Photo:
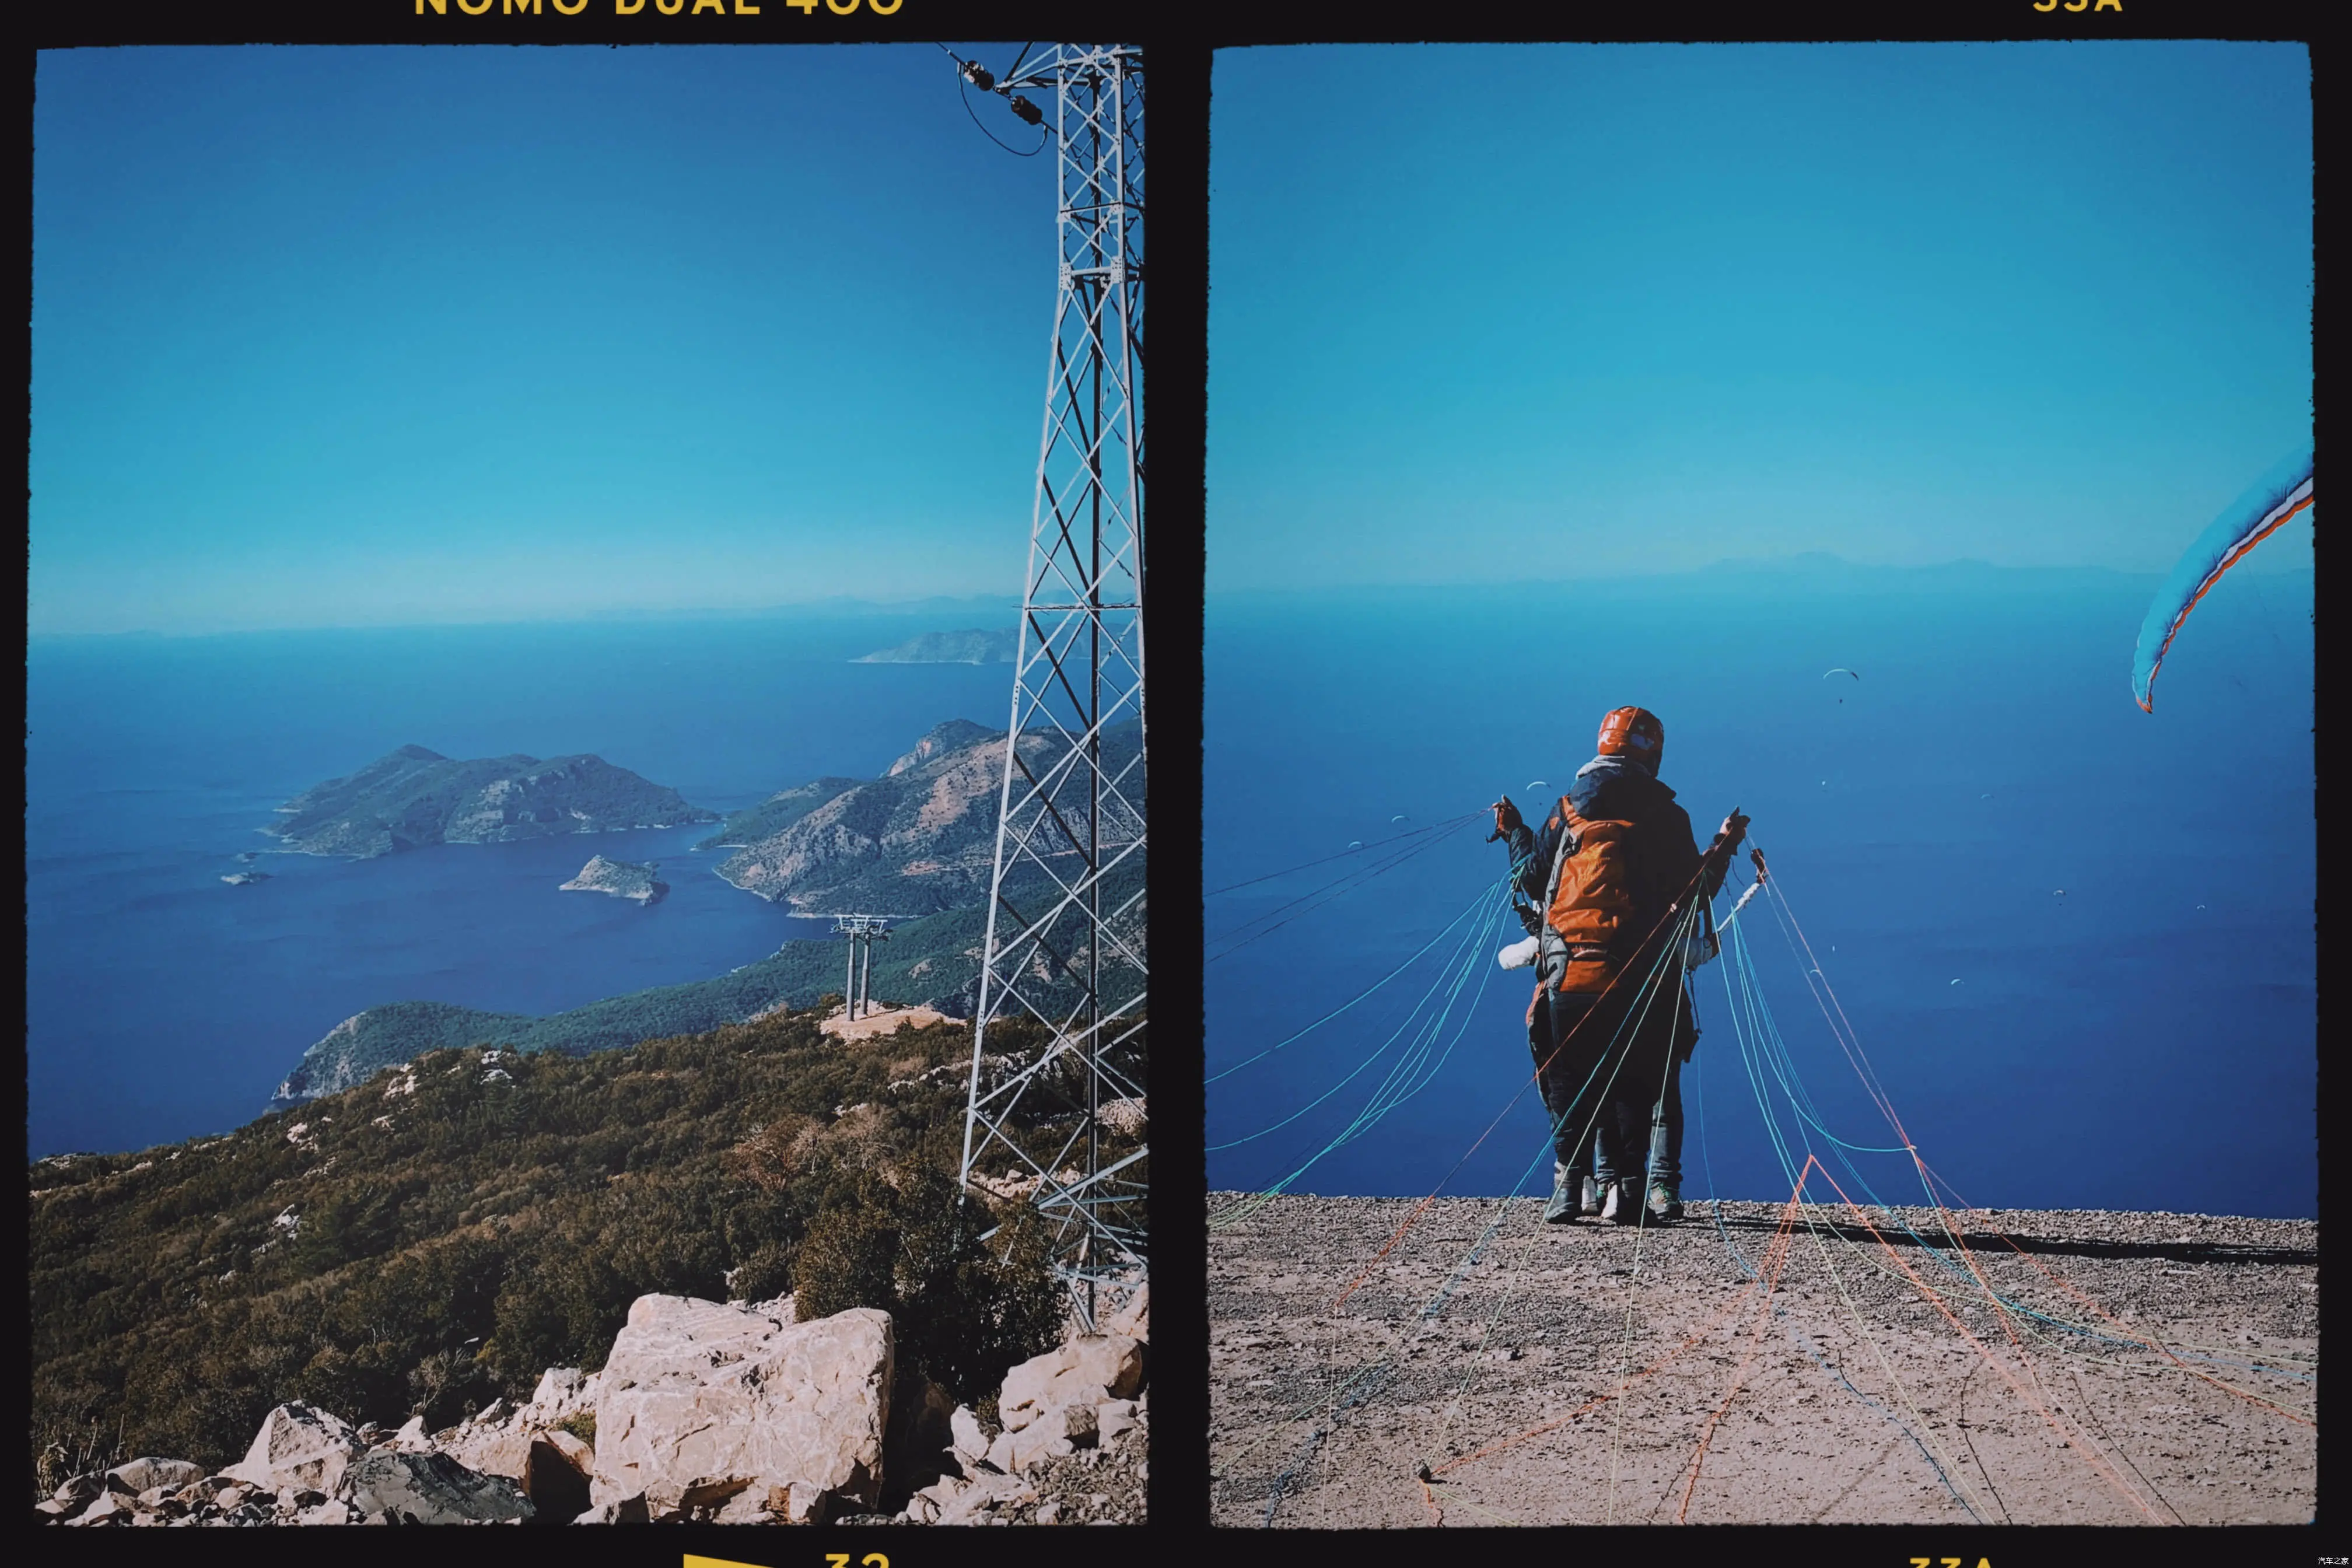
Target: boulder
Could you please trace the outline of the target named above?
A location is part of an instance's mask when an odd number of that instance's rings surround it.
[[[968,1475],[976,1464],[984,1460],[989,1449],[989,1440],[976,1415],[969,1407],[958,1405],[950,1417],[951,1453]]]
[[[534,1435],[519,1421],[464,1424],[437,1441],[436,1448],[473,1471],[520,1481],[526,1473]]]
[[[560,1428],[550,1428],[536,1435],[536,1441],[551,1447],[585,1478],[593,1475],[593,1447],[567,1430]]]
[[[359,1514],[383,1514],[394,1523],[495,1522],[534,1519],[538,1511],[518,1486],[509,1479],[476,1473],[445,1454],[411,1454],[379,1451],[361,1459],[350,1471],[344,1497]]]
[[[523,1491],[538,1513],[551,1520],[570,1520],[589,1509],[591,1499],[587,1468],[593,1465],[593,1455],[576,1437],[570,1440],[583,1450],[588,1465],[584,1466],[553,1442],[541,1438],[531,1440],[521,1482]],[[552,1435],[569,1438],[569,1433]]]
[[[1106,1401],[1097,1407],[1097,1445],[1108,1447],[1125,1432],[1141,1426],[1136,1402],[1131,1400]]]
[[[649,1523],[650,1515],[644,1497],[640,1495],[602,1503],[580,1514],[571,1521],[575,1524]]]
[[[135,1496],[158,1487],[175,1490],[203,1478],[205,1472],[202,1467],[190,1461],[150,1457],[135,1458],[105,1472],[104,1480],[110,1489]]]
[[[516,1415],[522,1425],[530,1428],[551,1426],[583,1412],[593,1409],[599,1379],[596,1375],[584,1374],[576,1368],[551,1368],[543,1372],[531,1397]]]
[[[610,1352],[597,1393],[592,1503],[642,1494],[656,1521],[719,1508],[747,1487],[790,1487],[871,1507],[878,1500],[893,1359],[892,1324],[887,1312],[861,1308],[808,1323],[786,1324],[775,1316],[696,1299],[656,1295],[638,1298]]]
[[[1081,1447],[1093,1446],[1097,1436],[1097,1410],[1093,1405],[1076,1404],[1053,1406],[1020,1428],[1002,1433],[989,1449],[988,1462],[1008,1474],[1020,1472],[1045,1462],[1070,1455]]]
[[[388,1438],[388,1445],[396,1450],[409,1452],[423,1452],[431,1450],[432,1442],[425,1428],[421,1415],[414,1415]]]
[[[107,1488],[102,1476],[91,1472],[70,1477],[59,1485],[52,1494],[52,1500],[76,1510],[97,1498]]]
[[[299,1402],[278,1405],[269,1413],[243,1460],[220,1473],[228,1479],[247,1482],[260,1489],[284,1493],[291,1489],[307,1489],[323,1493],[337,1489],[351,1464],[363,1451],[352,1426],[336,1415]]]
[[[1007,1431],[1017,1431],[1055,1407],[1072,1405],[1096,1405],[1108,1400],[1132,1397],[1141,1386],[1144,1374],[1144,1342],[1123,1334],[1076,1337],[1013,1369],[1005,1378],[999,1397],[999,1416]]]

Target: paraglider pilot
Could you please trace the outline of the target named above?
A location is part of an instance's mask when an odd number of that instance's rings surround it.
[[[1698,1036],[1678,961],[1671,986],[1643,986],[1667,931],[1679,922],[1666,918],[1693,897],[1704,905],[1719,889],[1748,820],[1734,810],[1704,856],[1696,845],[1688,815],[1657,776],[1664,739],[1663,723],[1644,709],[1613,709],[1601,721],[1596,756],[1583,766],[1538,831],[1529,827],[1507,795],[1494,804],[1495,831],[1512,855],[1515,903],[1537,944],[1538,984],[1528,1015],[1528,1039],[1555,1135],[1555,1185],[1543,1218],[1562,1224],[1583,1213],[1624,1225],[1638,1222],[1646,1158],[1649,1211],[1658,1220],[1678,1219],[1682,1114],[1678,1074]]]

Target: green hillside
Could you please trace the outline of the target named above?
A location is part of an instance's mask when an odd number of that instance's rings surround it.
[[[482,1011],[436,1003],[403,1002],[369,1008],[311,1046],[269,1104],[272,1110],[357,1085],[385,1068],[432,1049],[488,1044],[520,1052],[557,1051],[576,1055],[623,1047],[648,1038],[699,1033],[745,1020],[772,1007],[811,1008],[824,994],[843,992],[847,944],[838,940],[814,938],[785,942],[774,955],[710,979],[648,989],[542,1017]],[[898,929],[873,950],[869,993],[877,1002],[922,1003],[967,1013],[979,966],[974,952],[985,936],[985,911],[966,909],[930,916]]]
[[[581,1057],[437,1049],[355,1088],[215,1138],[119,1155],[56,1156],[28,1167],[33,1458],[165,1453],[216,1468],[240,1456],[268,1409],[294,1397],[390,1427],[420,1412],[435,1428],[498,1396],[524,1397],[547,1366],[598,1367],[635,1297],[650,1291],[762,1300],[795,1288],[811,1316],[871,1304],[897,1314],[901,1358],[969,1401],[1057,1335],[1060,1302],[1026,1209],[1002,1215],[954,1200],[970,1034],[952,1024],[845,1047],[801,1014]],[[1034,1026],[1011,1024],[991,1038],[1018,1064],[1039,1042]],[[1049,1120],[1022,1126],[1047,1158],[1068,1131]],[[1010,1226],[984,1247],[977,1234],[1002,1217]]]

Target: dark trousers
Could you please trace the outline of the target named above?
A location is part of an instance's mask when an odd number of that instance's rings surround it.
[[[1679,1184],[1683,1121],[1678,1072],[1697,1037],[1687,994],[1655,997],[1643,1012],[1637,1027],[1627,1028],[1623,1007],[1634,1004],[1626,988],[1608,996],[1559,993],[1549,980],[1536,1004],[1530,1037],[1546,1108],[1552,1120],[1556,1160],[1574,1176],[1591,1174],[1598,1182],[1643,1180]]]
[[[1684,1120],[1679,1078],[1682,1058],[1670,1057],[1664,1069],[1664,1089],[1651,1103],[1643,1104],[1640,1092],[1612,1096],[1605,1113],[1615,1128],[1614,1154],[1596,1144],[1595,1179],[1641,1180],[1644,1174],[1641,1163],[1625,1160],[1622,1152],[1646,1151],[1646,1181],[1679,1187]]]
[[[1529,1035],[1543,1100],[1551,1121],[1556,1161],[1569,1171],[1571,1181],[1587,1174],[1607,1181],[1614,1172],[1638,1168],[1637,1151],[1646,1147],[1646,1121],[1635,1141],[1626,1141],[1627,1122],[1618,1106],[1623,1093],[1622,1082],[1612,1081],[1612,1062],[1603,1059],[1612,1044],[1614,1018],[1596,1013],[1596,996],[1585,994],[1561,994],[1547,983],[1536,1004]],[[1613,997],[1603,1006],[1614,1014]]]

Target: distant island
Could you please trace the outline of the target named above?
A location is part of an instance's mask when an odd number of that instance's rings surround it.
[[[961,1019],[976,1009],[1005,758],[1005,732],[961,718],[934,726],[876,779],[827,776],[782,791],[730,817],[702,846],[736,851],[713,870],[735,887],[799,911],[858,910],[907,917],[872,953],[871,994],[891,1004],[920,1005]],[[309,1047],[269,1104],[273,1110],[347,1089],[425,1051],[488,1043],[525,1052],[587,1053],[692,1034],[812,1005],[844,986],[845,946],[814,926],[769,956],[709,979],[653,988],[540,1017],[413,1000],[373,1006],[346,1019]],[[1107,728],[1101,738],[1106,773],[1121,783],[1104,816],[1106,841],[1115,846],[1139,834],[1146,795],[1140,727],[1132,721]],[[1104,879],[1106,908],[1128,910],[1119,940],[1139,954],[1149,949],[1142,901],[1147,867],[1137,852]],[[651,885],[654,869],[596,856],[568,887],[626,897],[639,874]],[[1022,737],[1021,765],[1033,774],[1047,773],[1068,742],[1034,732]],[[1034,872],[1008,879],[1003,893],[1015,908],[1032,908],[1055,889]],[[1029,986],[1032,1005],[1074,1005],[1076,994],[1060,980],[1039,976]]]
[[[270,873],[256,871],[247,871],[222,876],[220,879],[225,883],[233,886],[251,885],[270,879]]]
[[[634,900],[646,907],[660,900],[669,892],[669,885],[656,879],[656,863],[639,864],[612,859],[600,854],[593,857],[575,878],[560,885],[561,890],[578,890],[596,892]]]
[[[852,662],[868,663],[981,664],[1013,662],[1016,657],[1016,640],[1011,633],[965,628],[958,631],[926,633],[895,647],[865,655]]]
[[[279,838],[289,851],[366,859],[434,844],[502,842],[539,837],[718,822],[717,814],[691,805],[671,790],[588,753],[542,760],[522,755],[457,762],[420,746],[408,744],[352,774],[321,783],[278,808],[284,821],[261,830]]]

